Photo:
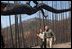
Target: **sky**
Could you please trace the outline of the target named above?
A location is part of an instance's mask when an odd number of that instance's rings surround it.
[[[52,7],[52,4],[53,4],[53,8],[57,8],[57,9],[64,9],[67,8],[68,9],[69,7],[68,1],[54,1],[52,2],[52,1],[43,1],[43,3],[44,3]],[[41,11],[36,12],[35,14],[32,15],[26,15],[26,14],[23,14],[21,16],[22,17],[22,21],[28,20],[28,19],[34,18],[34,17],[39,17],[39,12],[41,17],[42,17],[42,13],[40,13]],[[9,24],[9,16],[1,16],[1,24],[3,29],[4,28],[11,25]],[[61,20],[61,14],[64,14],[64,19],[69,17],[69,12],[64,12],[64,13],[57,14],[58,18],[57,20]],[[51,19],[52,20],[52,13],[43,9],[45,13],[45,15],[48,15],[48,19]],[[15,16],[14,15],[10,15],[11,18],[11,24],[15,24]],[[25,1],[19,1],[19,4],[25,4]],[[32,7],[36,5],[33,2],[30,3]],[[10,3],[14,3],[14,1],[9,1]],[[7,2],[7,1],[1,1],[1,2]],[[41,3],[41,1],[38,2]],[[53,13],[54,15],[56,15]],[[62,3],[60,4],[60,3]],[[57,5],[57,7],[56,6]],[[62,4],[62,5],[61,4]],[[55,17],[55,16],[54,16]]]

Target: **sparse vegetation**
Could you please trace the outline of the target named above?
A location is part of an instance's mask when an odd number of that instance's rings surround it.
[[[25,46],[29,47],[34,46],[39,44],[40,43],[39,39],[40,40],[36,35],[39,31],[39,28],[44,26],[41,25],[43,24],[40,25],[41,22],[42,24],[42,21],[36,21],[41,19],[40,18],[33,18],[35,19],[30,19],[30,20],[23,22],[25,21],[22,22],[23,30],[23,35],[22,32],[19,32],[18,35],[19,33],[19,38],[18,39],[20,43],[20,47],[21,47],[23,42],[24,43],[23,47],[24,46],[27,47]],[[48,25],[48,27],[49,25],[51,29],[55,32],[57,40],[57,43],[67,42],[71,40],[71,29],[68,27],[71,27],[71,23],[69,22],[68,24],[68,20],[70,20],[70,18],[67,19],[65,19],[60,21],[52,20],[54,21],[50,20],[46,20],[46,22]],[[7,27],[8,28],[4,28],[1,30],[5,41],[6,47],[7,47],[11,46],[10,42],[12,41],[11,38],[10,27]],[[12,27],[13,41],[14,46],[15,45],[17,44],[15,44],[16,40],[15,38],[16,36],[15,30],[15,26],[14,23],[11,27]],[[20,29],[20,25],[22,24],[17,25],[19,26]],[[24,36],[24,40],[23,38]],[[30,21],[31,20],[33,21]],[[54,22],[55,22],[55,23],[54,24]],[[18,42],[18,44],[19,44],[19,43]]]

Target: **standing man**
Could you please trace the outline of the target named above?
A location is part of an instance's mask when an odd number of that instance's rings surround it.
[[[50,49],[51,48],[53,47],[52,43],[53,41],[53,37],[55,42],[56,40],[56,38],[54,33],[51,29],[50,30],[48,26],[45,26],[44,37],[46,38],[46,42],[45,40],[46,44],[45,42],[47,48],[47,45]],[[50,46],[48,46],[48,45],[49,45]]]
[[[37,36],[41,39],[40,46],[42,49],[44,46],[44,34],[41,28],[39,32],[41,33],[37,34]]]

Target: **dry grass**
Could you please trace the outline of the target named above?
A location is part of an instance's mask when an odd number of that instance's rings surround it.
[[[65,43],[57,44],[53,45],[53,48],[71,48],[71,42],[69,42]],[[34,48],[40,48],[40,46],[35,46],[37,47],[31,47]]]

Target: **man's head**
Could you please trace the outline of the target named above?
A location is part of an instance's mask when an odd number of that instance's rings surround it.
[[[40,29],[40,34],[42,31],[42,29]]]
[[[45,29],[45,31],[48,31],[49,28],[46,24]]]

